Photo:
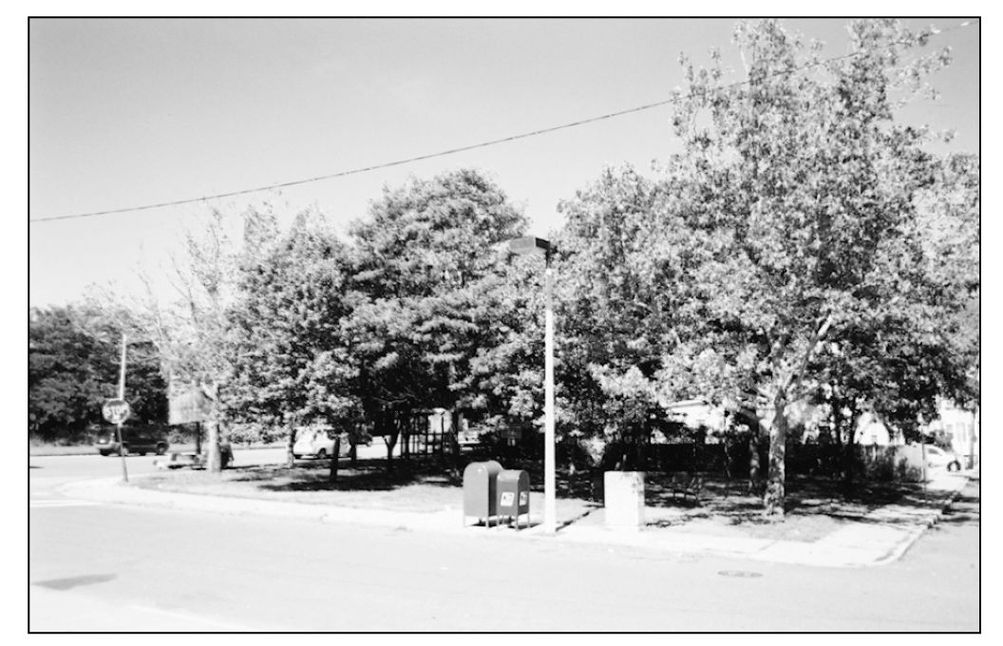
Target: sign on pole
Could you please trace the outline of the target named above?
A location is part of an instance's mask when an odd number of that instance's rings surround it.
[[[121,424],[128,419],[131,413],[131,409],[127,401],[123,399],[108,399],[102,407],[102,413],[104,418],[109,422],[115,424]]]
[[[197,386],[173,380],[170,382],[168,394],[169,406],[168,424],[175,425],[208,421],[210,417],[211,409],[210,403]]]

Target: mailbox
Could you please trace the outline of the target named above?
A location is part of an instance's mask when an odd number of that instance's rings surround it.
[[[497,512],[498,516],[514,519],[517,530],[519,526],[519,518],[522,514],[526,514],[526,526],[529,527],[529,487],[530,483],[528,473],[523,470],[502,470],[497,477],[497,493],[498,497]]]
[[[496,481],[498,474],[503,471],[501,465],[497,461],[472,462],[464,469],[463,480],[463,519],[465,523],[468,516],[484,519],[486,524],[490,525],[490,518],[497,515]]]

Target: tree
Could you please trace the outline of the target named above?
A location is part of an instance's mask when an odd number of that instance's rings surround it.
[[[112,326],[87,304],[47,308],[29,309],[29,422],[31,432],[49,440],[70,439],[90,425],[102,423],[101,406],[105,400],[116,396],[119,376],[119,337],[121,330]],[[166,389],[160,374],[156,354],[148,343],[132,343],[129,347],[126,396],[132,407],[132,420],[142,423],[162,422],[166,415]]]
[[[220,392],[230,369],[224,349],[227,324],[225,316],[226,305],[233,298],[235,253],[233,244],[226,232],[223,213],[213,209],[202,231],[186,233],[185,255],[174,259],[174,274],[172,283],[178,298],[173,301],[163,301],[146,278],[146,296],[118,304],[112,295],[106,294],[103,299],[108,309],[129,312],[123,325],[131,325],[138,335],[149,340],[157,349],[162,371],[167,380],[197,388],[206,398],[210,411],[205,424],[207,431],[207,470],[218,473],[221,469],[219,446],[221,421],[225,414]]]
[[[856,327],[866,312],[882,311],[889,299],[882,285],[890,281],[907,282],[918,273],[901,253],[912,245],[907,232],[916,220],[916,195],[932,182],[931,156],[923,152],[924,132],[894,123],[893,98],[898,90],[915,91],[927,72],[947,62],[941,51],[905,64],[904,53],[926,44],[927,34],[912,34],[895,21],[869,20],[850,23],[851,54],[823,65],[817,44],[807,48],[776,21],[741,24],[735,36],[748,72],[747,85],[723,86],[719,57],[710,69],[688,68],[688,93],[682,97],[673,123],[686,151],[670,160],[668,174],[674,211],[682,214],[689,229],[705,240],[704,274],[711,289],[701,301],[706,323],[685,331],[686,342],[725,357],[726,364],[740,368],[768,407],[762,411],[770,433],[769,480],[763,503],[767,515],[783,515],[788,406],[813,391],[816,354],[831,335]]]
[[[372,204],[368,220],[356,224],[350,233],[355,256],[352,289],[356,296],[354,306],[344,326],[350,354],[357,360],[358,376],[356,389],[368,418],[376,419],[378,433],[386,438],[389,456],[400,432],[407,429],[416,411],[438,406],[452,410],[455,432],[461,407],[471,404],[477,396],[469,390],[470,362],[492,333],[474,322],[475,311],[470,307],[476,290],[471,286],[494,270],[504,257],[496,249],[501,243],[520,234],[526,222],[497,187],[474,171],[461,170],[424,181],[416,179],[398,190],[385,189],[382,199]]]
[[[236,301],[227,310],[228,329],[226,348],[231,371],[224,397],[231,419],[268,423],[288,428],[287,455],[291,467],[297,425],[316,423],[354,427],[359,413],[358,401],[349,388],[357,373],[350,363],[341,334],[341,320],[350,313],[346,297],[346,249],[316,213],[303,212],[286,235],[269,241],[257,238],[239,264]],[[261,224],[249,223],[249,232]]]
[[[670,262],[670,241],[661,232],[653,215],[662,197],[658,186],[629,167],[606,169],[598,180],[558,207],[567,220],[555,241],[557,252],[558,335],[559,418],[571,439],[587,440],[597,468],[609,467],[618,461],[621,467],[636,466],[643,457],[639,452],[650,431],[651,413],[660,410],[661,395],[654,380],[666,350],[673,344],[674,313],[671,294],[659,285],[658,259]],[[623,455],[627,445],[635,446],[634,453]],[[661,244],[650,244],[655,235]],[[608,454],[607,447],[620,449]]]

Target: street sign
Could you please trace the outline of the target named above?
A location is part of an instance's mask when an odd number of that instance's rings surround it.
[[[110,399],[105,402],[102,408],[102,414],[107,421],[114,424],[120,424],[130,417],[131,410],[128,402],[122,399]]]

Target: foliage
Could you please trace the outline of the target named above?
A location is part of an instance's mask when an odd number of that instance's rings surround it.
[[[94,310],[86,305],[29,309],[29,431],[47,440],[74,438],[89,425],[102,423],[101,407],[106,399],[117,397],[118,390],[121,330],[113,327]],[[159,373],[159,360],[149,343],[134,343],[129,345],[127,359],[126,397],[133,410],[132,420],[149,423],[165,421],[166,413],[165,385]]]
[[[235,247],[226,232],[223,213],[213,209],[202,231],[186,233],[185,255],[174,259],[174,279],[172,283],[178,297],[173,302],[163,303],[155,294],[148,280],[146,296],[123,304],[115,304],[115,299],[106,295],[104,301],[109,311],[122,313],[119,317],[123,326],[131,326],[135,334],[150,341],[157,349],[162,371],[169,382],[199,389],[209,402],[210,414],[205,424],[207,430],[208,468],[211,472],[219,472],[221,468],[219,453],[219,424],[224,414],[220,393],[230,368],[223,348],[227,323],[224,306],[233,296]]]
[[[358,371],[355,390],[367,415],[378,423],[377,433],[393,438],[415,411],[433,407],[452,409],[477,406],[481,401],[470,363],[500,338],[480,300],[484,286],[478,282],[503,272],[504,255],[497,249],[504,241],[521,233],[525,221],[496,186],[475,172],[463,170],[425,181],[415,180],[397,190],[386,189],[381,200],[372,203],[368,220],[356,223],[351,232],[354,256],[351,284],[353,307],[343,326],[347,347]]]
[[[639,403],[694,395],[739,407],[755,407],[770,432],[770,478],[763,504],[768,514],[783,514],[784,450],[793,404],[816,392],[852,390],[888,416],[915,419],[954,379],[944,365],[946,345],[929,334],[953,305],[937,309],[931,296],[940,287],[925,251],[919,197],[936,184],[937,161],[924,151],[927,133],[894,123],[895,98],[916,92],[927,74],[947,61],[942,51],[907,61],[906,53],[924,44],[927,35],[910,33],[895,21],[869,20],[850,24],[851,55],[824,64],[819,58],[819,44],[805,44],[774,20],[740,24],[735,37],[749,78],[745,85],[724,84],[725,71],[716,52],[711,67],[700,70],[684,62],[688,85],[680,94],[672,124],[685,149],[667,160],[658,180],[644,181],[631,171],[609,172],[566,207],[568,281],[573,285],[566,317],[571,319],[576,385],[584,400],[571,406],[592,420],[636,418]]]
[[[279,426],[290,430],[290,450],[295,438],[295,426],[321,422],[333,425],[355,420],[359,413],[356,399],[350,393],[349,383],[356,375],[340,337],[340,324],[349,311],[345,298],[346,268],[345,247],[316,214],[306,212],[299,217],[289,233],[277,238],[254,238],[254,222],[248,221],[249,240],[237,270],[236,299],[226,312],[228,330],[225,341],[225,354],[230,370],[223,396],[231,421]]]

